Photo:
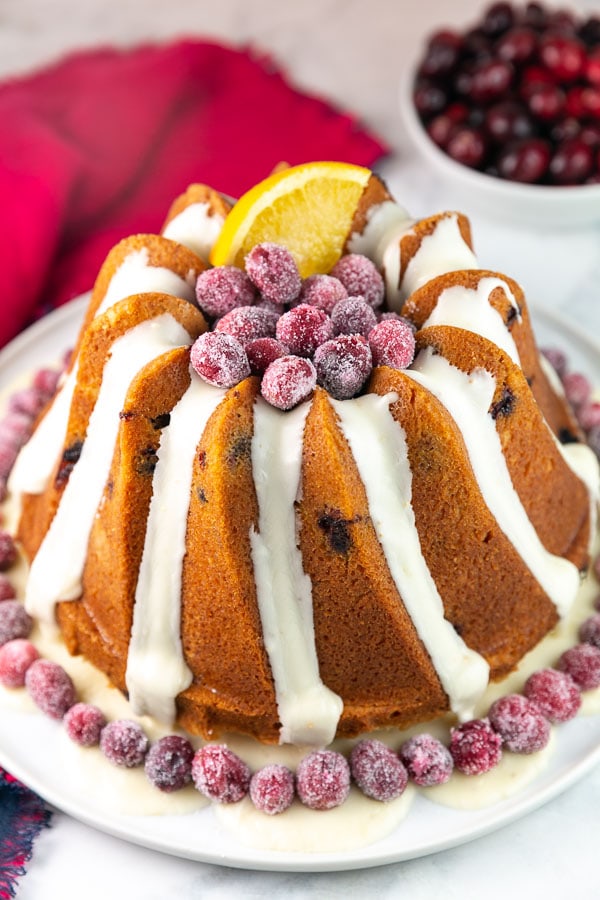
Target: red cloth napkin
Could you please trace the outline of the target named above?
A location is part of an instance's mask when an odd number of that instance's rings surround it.
[[[0,346],[38,315],[90,288],[103,258],[114,243],[129,233],[159,230],[171,200],[191,182],[201,181],[235,197],[266,176],[280,160],[291,164],[320,159],[337,159],[369,166],[387,150],[380,140],[366,132],[351,115],[339,112],[321,99],[299,93],[265,57],[203,41],[184,41],[165,46],[146,46],[128,51],[105,49],[75,55],[35,75],[0,85]]]

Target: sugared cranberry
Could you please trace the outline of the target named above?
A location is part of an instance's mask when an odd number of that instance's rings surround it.
[[[14,639],[0,646],[0,683],[4,686],[10,688],[24,687],[26,672],[35,660],[39,659],[39,653],[32,643],[24,639]]]
[[[404,791],[408,782],[408,775],[405,767],[397,755],[381,741],[374,739],[367,739],[360,742],[353,748],[350,758],[350,767],[352,776],[360,789],[366,796],[379,801],[388,802],[400,796]]]
[[[341,257],[332,270],[331,275],[339,279],[342,283],[350,296],[361,296],[371,306],[375,309],[382,305],[385,292],[383,278],[371,260],[360,254],[350,254]]]
[[[495,732],[488,721],[484,720],[472,720],[452,729],[449,750],[457,770],[466,775],[475,775],[484,774],[498,764],[502,755],[501,745],[502,741],[500,735]]]
[[[333,336],[333,326],[330,318],[324,310],[307,304],[302,304],[291,309],[278,320],[276,327],[276,336],[278,340],[287,346],[292,354],[308,358],[312,357],[317,347]]]
[[[264,374],[261,384],[261,394],[268,403],[282,410],[289,410],[310,397],[315,388],[317,380],[315,367],[311,361],[297,356],[289,355],[277,359],[270,364]]]
[[[563,378],[563,385],[567,399],[572,406],[576,408],[589,402],[591,394],[591,384],[587,377],[581,373],[575,372],[567,372]]]
[[[557,148],[550,161],[549,172],[551,179],[557,184],[565,185],[582,183],[591,174],[593,167],[593,153],[589,145],[578,139],[563,141]]]
[[[13,599],[16,597],[16,591],[14,586],[7,576],[1,573],[0,574],[0,602]]]
[[[236,266],[220,266],[202,272],[198,277],[196,284],[196,297],[200,309],[210,317],[221,317],[236,307],[253,305],[256,297],[256,290],[245,272]]]
[[[550,161],[550,147],[547,141],[539,138],[532,138],[508,144],[500,153],[497,159],[497,166],[500,177],[510,180],[525,183],[537,183],[546,175]]]
[[[16,638],[25,638],[29,636],[33,626],[33,620],[27,613],[23,605],[17,600],[8,599],[0,604],[0,646]]]
[[[365,383],[372,369],[372,353],[368,342],[362,335],[354,334],[352,335],[342,335],[325,343],[318,348],[315,354],[314,361],[318,383],[325,388],[332,397],[339,400],[349,399],[357,394]]]
[[[196,340],[191,349],[190,360],[194,369],[201,378],[209,384],[223,388],[229,388],[237,384],[250,375],[250,368],[245,351],[240,342],[228,334],[215,332],[205,332]]]
[[[361,297],[347,297],[339,302],[332,311],[331,318],[334,335],[350,334],[359,334],[366,337],[377,323],[377,317],[372,307]]]
[[[569,674],[580,690],[589,690],[600,686],[600,649],[590,643],[581,643],[569,649],[562,654],[558,664],[558,669]]]
[[[470,91],[470,96],[475,103],[488,104],[505,96],[510,88],[514,75],[514,70],[511,64],[502,60],[486,60],[476,66],[472,74],[472,79]]]
[[[17,552],[14,540],[8,532],[4,531],[0,531],[0,571],[5,571],[11,567],[15,562],[17,557]]]
[[[442,784],[447,782],[451,776],[454,764],[449,750],[438,740],[431,735],[425,733],[414,736],[402,744],[400,756],[412,781],[419,786],[426,787]]]
[[[214,328],[215,333],[228,334],[244,346],[252,340],[262,337],[274,337],[276,324],[279,317],[278,313],[256,306],[244,306],[235,308],[218,320]]]
[[[579,630],[579,637],[582,642],[591,644],[600,649],[600,613],[594,613],[583,622]]]
[[[12,443],[15,447],[20,448],[28,439],[32,430],[32,417],[24,412],[16,410],[11,410],[0,423],[0,432],[2,439],[8,443]]]
[[[145,758],[144,764],[145,774],[153,785],[163,792],[170,793],[181,789],[192,781],[192,763],[194,756],[194,749],[190,741],[180,735],[169,735],[161,738],[151,746]]]
[[[320,308],[330,315],[336,304],[348,296],[346,289],[339,279],[329,275],[319,274],[315,274],[310,276],[303,281],[299,296],[299,302]]]
[[[197,789],[210,800],[221,803],[233,803],[242,800],[248,792],[250,780],[250,771],[247,765],[235,754],[224,745],[205,745],[196,752],[192,762],[192,778]]]
[[[577,410],[577,416],[579,423],[584,431],[588,432],[595,427],[600,426],[600,402],[590,402],[582,404]]]
[[[287,304],[293,302],[298,296],[301,286],[301,277],[295,259],[287,248],[271,242],[265,242],[255,246],[245,258],[245,266],[248,276],[260,291],[263,297],[276,303]]]
[[[13,441],[6,438],[2,435],[0,422],[0,478],[5,483],[11,471],[18,454],[19,448]]]
[[[52,397],[56,390],[60,376],[60,370],[48,368],[43,368],[36,371],[33,381],[33,387],[43,396],[48,400]]]
[[[10,411],[18,412],[31,419],[35,418],[44,406],[45,398],[40,391],[33,387],[28,387],[14,393],[10,396],[8,407]]]
[[[539,47],[540,60],[547,69],[551,71],[556,80],[560,82],[570,82],[575,80],[582,74],[585,64],[585,49],[582,43],[575,38],[571,38],[556,34],[552,34],[542,37]]]
[[[302,759],[297,769],[296,778],[298,795],[302,803],[312,809],[323,810],[334,808],[342,804],[347,798],[350,787],[350,770],[346,759],[340,754],[334,751],[326,750],[320,750],[311,753]]]
[[[70,739],[79,745],[85,747],[97,746],[100,741],[101,733],[106,724],[106,719],[103,713],[97,706],[82,702],[73,704],[64,716],[63,723]]]
[[[274,338],[266,337],[250,341],[246,346],[245,350],[252,374],[258,375],[262,375],[269,365],[276,359],[289,354],[289,348]]]
[[[252,802],[257,809],[269,815],[276,815],[286,811],[293,802],[295,791],[293,774],[286,766],[275,764],[270,764],[257,771],[251,778],[249,789]]]
[[[519,694],[512,694],[503,697],[493,703],[488,714],[490,723],[494,729],[501,737],[506,748],[513,752],[527,754],[536,752],[542,749],[547,745],[550,735],[550,725],[534,702]]]
[[[580,691],[569,674],[553,669],[547,668],[534,673],[526,681],[523,693],[539,707],[543,715],[553,723],[565,722],[576,716],[581,704]]]
[[[102,730],[100,738],[100,748],[104,756],[111,762],[116,765],[127,768],[132,768],[142,765],[149,746],[149,740],[139,724],[130,720],[115,720],[107,724]]]
[[[548,360],[559,376],[562,379],[566,373],[567,369],[567,359],[565,353],[558,348],[552,347],[544,347],[541,351],[546,359]]]
[[[59,665],[51,660],[39,659],[33,662],[27,670],[25,677],[25,685],[29,694],[38,707],[48,716],[55,719],[62,719],[66,712],[75,702],[76,698],[75,687],[68,673]]]
[[[530,27],[526,25],[513,27],[503,35],[499,40],[496,46],[496,52],[501,59],[508,62],[519,65],[525,63],[533,56],[536,49],[538,40],[536,32]]]
[[[494,142],[499,143],[527,138],[533,135],[534,128],[533,123],[527,110],[520,102],[508,100],[500,102],[492,106],[487,110],[484,122],[484,126],[487,134]]]
[[[413,360],[415,348],[415,340],[413,332],[405,323],[395,320],[385,320],[377,324],[369,334],[369,344],[371,348],[374,366],[386,365],[392,368],[401,369],[408,367]]]

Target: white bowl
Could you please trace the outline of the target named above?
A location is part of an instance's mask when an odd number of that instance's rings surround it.
[[[432,141],[422,125],[413,103],[412,94],[415,68],[409,67],[401,81],[400,92],[400,109],[403,123],[410,139],[423,160],[436,169],[439,175],[448,186],[461,191],[470,206],[489,216],[511,221],[515,224],[532,225],[547,229],[582,228],[600,224],[600,185],[556,186],[531,185],[508,181],[479,172],[452,160]]]

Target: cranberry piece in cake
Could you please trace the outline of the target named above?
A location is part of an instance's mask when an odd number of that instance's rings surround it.
[[[131,720],[122,719],[109,722],[102,730],[100,738],[100,748],[104,756],[111,762],[116,765],[127,768],[139,767],[143,762],[149,747],[149,740],[139,724]]]
[[[152,784],[164,792],[170,793],[181,789],[192,781],[192,761],[194,757],[194,749],[190,741],[180,735],[169,735],[161,738],[152,745],[146,756],[144,766],[146,775]]]
[[[408,367],[414,358],[415,346],[414,334],[411,328],[402,321],[393,319],[379,322],[369,333],[369,343],[372,353],[374,366],[386,365],[396,369],[403,369]]]
[[[106,726],[106,718],[100,709],[94,705],[86,703],[75,703],[66,713],[62,722],[70,739],[81,746],[87,747],[99,745],[102,729]]]
[[[215,332],[206,332],[198,337],[191,349],[190,360],[194,369],[203,380],[214,386],[225,388],[231,388],[250,375],[250,368],[244,348],[237,340],[229,335]]]
[[[600,686],[600,649],[590,643],[582,643],[569,649],[562,654],[558,664],[558,669],[569,674],[578,687],[583,691],[593,689]]]
[[[39,653],[32,643],[24,639],[14,639],[0,646],[0,683],[4,686],[10,688],[24,687],[25,683],[25,675],[32,663],[39,658]]]
[[[448,749],[438,740],[431,735],[425,733],[414,736],[404,743],[400,750],[400,757],[407,769],[409,776],[414,783],[421,787],[427,787],[447,783],[452,773],[454,765],[452,757]]]
[[[298,300],[302,303],[317,307],[330,314],[336,305],[340,301],[344,299],[348,296],[346,289],[339,279],[332,276],[321,274],[314,274],[304,280]]]
[[[25,677],[25,685],[31,697],[38,707],[47,715],[55,719],[62,719],[69,708],[74,705],[76,698],[74,685],[68,673],[59,665],[51,660],[39,659],[33,662],[27,670]]]
[[[360,789],[366,796],[379,801],[388,802],[400,796],[404,791],[408,782],[408,775],[405,767],[396,753],[379,740],[373,739],[367,739],[360,742],[353,748],[350,759],[351,774]]]
[[[235,308],[243,306],[251,306],[256,298],[256,289],[244,271],[234,266],[221,266],[202,272],[198,277],[196,284],[196,296],[199,308],[211,318],[223,316]]]
[[[342,804],[347,798],[350,788],[350,771],[349,766],[344,756],[334,751],[327,750],[313,751],[301,760],[296,772],[297,792],[302,803],[312,809],[323,810],[334,808]]]
[[[576,716],[581,704],[581,698],[579,688],[568,673],[546,668],[532,674],[527,680],[524,687],[524,694],[539,707],[543,715],[553,723],[565,722]]]
[[[362,296],[367,303],[375,309],[382,305],[384,299],[385,289],[383,279],[373,262],[367,257],[360,254],[349,254],[340,258],[331,271],[330,275],[341,281],[350,296]]]
[[[282,410],[289,410],[310,397],[315,388],[317,379],[315,367],[311,361],[297,356],[289,355],[277,359],[269,365],[264,374],[261,384],[261,394],[268,403]]]
[[[263,297],[275,303],[289,304],[297,298],[300,292],[302,281],[295,259],[287,248],[271,242],[264,242],[254,247],[245,258],[245,264],[247,275],[260,291]]]
[[[205,796],[211,800],[221,803],[233,803],[242,800],[248,792],[250,781],[250,771],[247,765],[233,752],[223,745],[207,745],[197,750],[192,763],[192,778],[197,789]]]
[[[292,354],[308,358],[312,357],[317,347],[333,336],[333,326],[331,320],[325,311],[317,307],[306,304],[302,304],[286,312],[279,320],[276,327],[276,338],[287,346]]]
[[[358,334],[366,338],[377,323],[377,317],[372,307],[361,297],[347,297],[336,304],[331,315],[334,335],[347,334],[345,335]]]
[[[27,613],[23,605],[17,600],[8,599],[0,604],[0,646],[16,638],[25,638],[29,636],[33,626],[33,620]]]
[[[8,532],[4,531],[0,531],[0,571],[5,571],[13,565],[17,557],[17,552],[14,540]]]
[[[502,755],[501,745],[503,740],[494,730],[486,719],[468,721],[467,722],[451,730],[450,745],[449,750],[457,770],[466,775],[478,775],[486,773],[498,764]]]
[[[372,356],[370,348],[365,338],[357,334],[342,335],[321,345],[315,353],[314,362],[318,383],[326,389],[334,399],[343,400],[348,399],[356,395],[364,385],[372,369]]]
[[[285,811],[292,804],[295,794],[294,775],[286,766],[275,764],[265,766],[252,776],[249,787],[251,800],[257,809],[269,815],[276,815]]]
[[[527,754],[536,752],[542,749],[547,745],[550,735],[550,724],[536,704],[524,696],[517,694],[512,694],[501,698],[493,703],[488,714],[491,725],[501,737],[506,748],[512,752]]]

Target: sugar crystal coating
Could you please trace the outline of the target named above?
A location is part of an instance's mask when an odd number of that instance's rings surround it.
[[[146,775],[152,784],[163,792],[170,793],[181,789],[192,781],[192,762],[194,755],[194,749],[190,741],[180,735],[168,735],[161,738],[151,746],[146,756],[144,766]]]
[[[10,688],[24,687],[26,672],[34,661],[39,658],[39,653],[32,643],[24,639],[14,639],[0,646],[0,683],[4,686]]]
[[[408,367],[414,358],[415,346],[415,338],[412,330],[407,324],[399,320],[385,320],[378,323],[370,332],[368,338],[372,353],[374,366],[385,365],[395,369],[403,369]]]
[[[362,296],[369,305],[375,309],[383,303],[385,291],[384,282],[378,270],[369,258],[360,254],[348,254],[340,258],[331,271],[330,275],[340,280],[350,296]]]
[[[315,353],[314,360],[318,383],[326,389],[334,399],[342,400],[351,398],[357,394],[363,386],[372,370],[372,359],[370,347],[365,338],[357,334],[352,335],[342,335],[326,342],[318,347]]]
[[[45,400],[45,396],[38,390],[32,386],[20,390],[12,394],[9,399],[8,407],[10,411],[14,411],[22,414],[30,419],[35,418],[44,406]]]
[[[16,444],[5,437],[2,432],[0,422],[0,477],[5,484],[18,454],[19,448]]]
[[[290,353],[303,357],[312,357],[317,347],[333,336],[333,327],[330,317],[321,309],[305,304],[301,304],[288,311],[278,321],[276,327],[276,338],[290,348]]]
[[[4,417],[0,423],[0,432],[3,442],[18,449],[27,441],[31,434],[33,417],[21,411],[13,410]]]
[[[289,410],[310,397],[316,385],[316,369],[310,360],[291,355],[275,359],[265,371],[261,384],[261,394],[268,403],[282,410]]]
[[[379,740],[375,739],[365,739],[356,744],[352,751],[350,758],[350,767],[352,776],[360,789],[366,796],[379,801],[388,802],[400,796],[404,791],[408,782],[408,775],[405,767],[396,753]]]
[[[246,354],[241,344],[234,338],[227,334],[222,334],[215,332],[206,332],[198,337],[192,346],[190,356],[191,364],[199,376],[208,383],[214,386],[225,388],[231,388],[250,375],[250,368]]]
[[[302,803],[312,809],[323,810],[334,808],[342,804],[347,798],[350,787],[350,769],[345,757],[335,751],[325,750],[319,750],[311,753],[302,759],[298,766],[296,774],[297,792]]]
[[[512,752],[527,754],[537,752],[546,746],[550,737],[550,724],[535,703],[523,695],[511,694],[500,698],[492,704],[488,713],[489,720],[493,728],[502,738],[505,747]]]
[[[7,600],[14,599],[16,596],[16,591],[14,586],[7,576],[1,573],[0,574],[0,602]]]
[[[582,642],[589,643],[599,648],[600,648],[600,613],[594,613],[583,622],[579,630],[579,637]]]
[[[24,607],[18,600],[9,599],[0,603],[0,646],[16,638],[25,638],[29,636],[33,626],[33,620],[27,613]]]
[[[454,765],[451,753],[440,741],[429,734],[424,733],[414,736],[403,743],[400,749],[400,757],[406,767],[410,779],[420,787],[428,787],[446,783],[449,779],[452,773]]]
[[[334,335],[349,334],[359,334],[366,338],[377,323],[377,318],[373,309],[362,297],[347,297],[336,304],[331,314]]]
[[[566,374],[567,368],[567,358],[564,352],[558,348],[552,347],[545,347],[540,349],[544,357],[548,360],[561,379]]]
[[[289,354],[289,348],[274,338],[264,337],[249,342],[246,346],[246,353],[252,374],[258,375],[262,375],[274,360]]]
[[[102,730],[100,738],[100,748],[104,756],[111,762],[116,765],[127,768],[139,767],[143,762],[149,747],[149,740],[139,724],[131,720],[120,719],[108,723]]]
[[[48,716],[55,719],[62,719],[69,708],[75,703],[76,695],[73,683],[67,672],[59,665],[51,660],[39,659],[33,662],[27,670],[25,677],[25,685],[29,694],[38,707]]]
[[[581,643],[567,650],[562,654],[558,664],[558,669],[569,674],[580,690],[590,690],[600,686],[600,649],[590,643]]]
[[[250,771],[247,765],[234,753],[223,745],[205,745],[196,752],[192,764],[192,778],[197,789],[205,796],[211,800],[221,803],[233,803],[242,800],[248,792],[250,781]]]
[[[277,312],[256,306],[243,306],[234,309],[219,319],[215,326],[215,332],[227,334],[236,339],[244,347],[250,341],[263,337],[274,337],[276,325],[279,317]]]
[[[346,289],[339,279],[329,275],[319,274],[315,274],[306,278],[303,282],[299,297],[299,301],[306,304],[317,307],[330,314],[338,302],[342,300],[348,296]]]
[[[568,401],[575,407],[581,406],[589,401],[591,393],[591,385],[589,381],[583,374],[575,372],[569,372],[564,375],[563,381],[563,385]]]
[[[236,307],[250,306],[254,303],[256,296],[256,290],[245,272],[238,267],[225,265],[203,271],[198,277],[196,284],[196,296],[199,308],[210,317],[222,317]]]
[[[102,711],[95,705],[80,702],[73,705],[65,714],[63,721],[66,731],[70,739],[81,746],[86,747],[95,746],[99,744],[102,730],[106,724],[106,719]]]
[[[5,531],[0,531],[0,571],[4,571],[12,566],[16,560],[17,556],[17,552],[15,543],[11,535]]]
[[[264,242],[255,246],[245,258],[245,266],[248,276],[260,291],[263,297],[276,303],[288,304],[295,300],[300,292],[302,281],[295,259],[287,248],[271,242]]]
[[[538,706],[545,717],[552,723],[564,722],[576,716],[581,704],[581,698],[579,689],[569,674],[551,668],[547,668],[533,673],[527,680],[524,686],[524,694]]]
[[[285,811],[292,803],[295,795],[294,774],[285,766],[271,763],[254,773],[250,782],[250,797],[255,807],[268,815],[276,815]]]
[[[469,721],[451,730],[449,751],[453,759],[455,768],[464,775],[477,775],[486,773],[498,764],[502,755],[501,745],[503,740],[493,729],[488,721],[483,719]]]
[[[49,400],[55,392],[57,388],[60,375],[60,371],[56,369],[46,368],[40,368],[35,374],[33,381],[33,387],[40,392],[40,394]]]

